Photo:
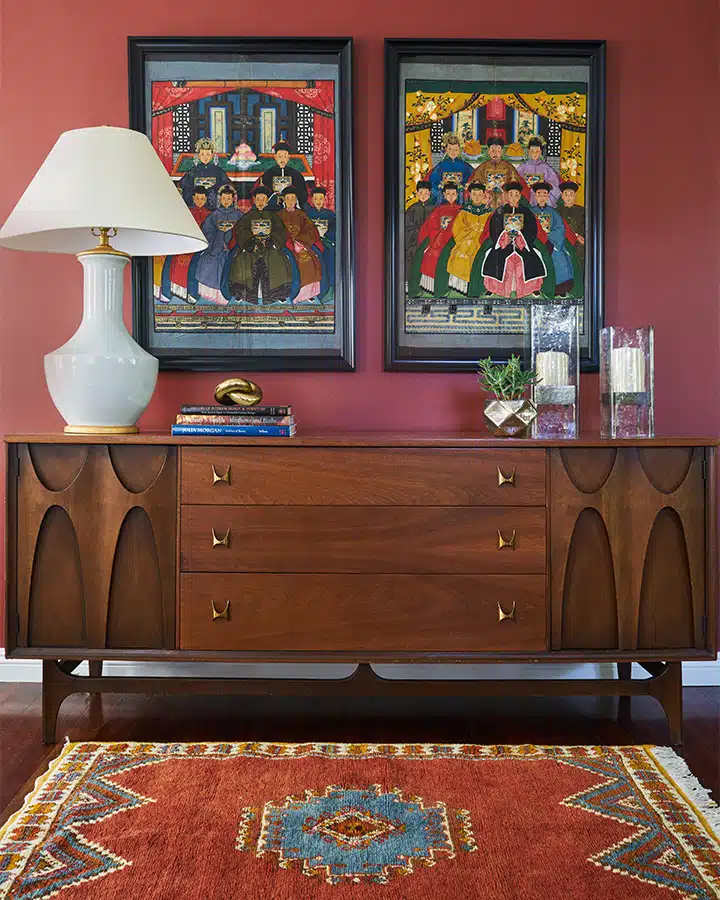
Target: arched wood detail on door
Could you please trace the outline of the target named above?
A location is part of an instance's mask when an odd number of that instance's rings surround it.
[[[592,507],[587,507],[580,512],[575,524],[567,553],[563,589],[562,624],[563,629],[562,642],[565,649],[603,649],[618,646],[617,604],[614,569],[607,529],[600,513]]]
[[[676,648],[701,649],[705,646],[705,493],[703,448],[640,449],[619,447],[611,467],[608,455],[596,457],[597,467],[593,475],[592,449],[550,449],[551,645],[554,650],[588,647],[625,651],[661,646]],[[596,642],[589,644],[589,620],[596,621]],[[617,630],[614,635],[609,608],[614,604]],[[599,540],[601,522],[607,541]]]
[[[680,517],[675,509],[664,507],[658,514],[653,524],[647,546],[641,588],[638,645],[642,649],[657,647],[680,648],[693,646],[693,588],[684,529]],[[667,597],[673,597],[674,613],[673,617],[666,615]]]
[[[614,467],[618,452],[616,448],[584,448],[567,451],[560,449],[559,454],[569,480],[577,490],[583,493],[590,494],[598,492],[607,481]]]
[[[122,524],[116,547],[111,579],[106,640],[106,646],[115,648],[158,649],[163,648],[163,596],[160,561],[157,544],[151,521],[145,509],[136,506],[130,509]],[[128,597],[138,597],[138,602],[128,604]]]
[[[45,512],[38,530],[30,580],[28,604],[28,640],[30,645],[82,647],[86,642],[84,585],[78,542],[72,522],[65,509],[53,504]]]
[[[61,633],[71,647],[83,646],[89,649],[141,647],[172,649],[175,645],[175,574],[177,495],[177,448],[161,446],[113,448],[112,458],[107,445],[34,445],[20,444],[17,448],[17,532],[16,545],[17,643],[19,647],[46,646],[50,635],[55,646]],[[70,622],[64,631],[57,623]]]

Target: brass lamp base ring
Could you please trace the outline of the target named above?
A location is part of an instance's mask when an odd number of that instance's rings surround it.
[[[79,425],[66,425],[63,431],[67,434],[96,434],[101,435],[105,434],[109,435],[114,434],[135,434],[139,432],[139,428],[135,425],[125,426],[101,426]]]

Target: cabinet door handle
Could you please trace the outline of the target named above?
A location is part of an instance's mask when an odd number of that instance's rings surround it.
[[[223,537],[218,537],[218,536],[213,526],[211,530],[212,538],[212,544],[213,548],[221,545],[229,548],[229,542],[231,531],[229,527]]]
[[[215,606],[214,600],[211,599],[212,617],[213,620],[220,619],[224,619],[229,620],[229,616],[230,600],[227,600],[224,608],[220,611],[217,610]]]
[[[230,485],[231,471],[231,465],[228,465],[224,474],[219,474],[214,464],[212,464],[213,485],[219,482],[224,482]]]
[[[498,538],[498,549],[509,548],[515,550],[516,531],[517,530],[513,529],[511,537],[509,539],[505,539],[502,534],[498,528],[497,532]]]
[[[502,486],[506,484],[513,486],[515,486],[516,471],[516,467],[513,467],[510,475],[506,476],[498,465],[497,470],[498,482],[498,486]]]
[[[515,620],[516,605],[516,601],[513,601],[511,609],[509,613],[505,613],[500,602],[501,601],[497,601],[498,615],[498,621],[501,622],[504,620]]]

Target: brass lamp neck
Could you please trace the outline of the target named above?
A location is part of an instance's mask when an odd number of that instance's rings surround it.
[[[114,248],[110,245],[109,238],[117,236],[117,229],[109,227],[97,227],[91,229],[92,235],[99,238],[99,242],[94,248],[78,253],[78,257],[91,254],[100,254],[120,256],[129,259],[130,255]]]

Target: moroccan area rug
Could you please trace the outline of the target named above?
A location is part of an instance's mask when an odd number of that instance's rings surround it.
[[[400,744],[144,743],[69,743],[38,782],[22,808],[0,831],[0,898],[131,900],[293,900],[359,898],[514,900],[709,900],[720,897],[720,810],[671,749],[653,747],[567,747]]]

